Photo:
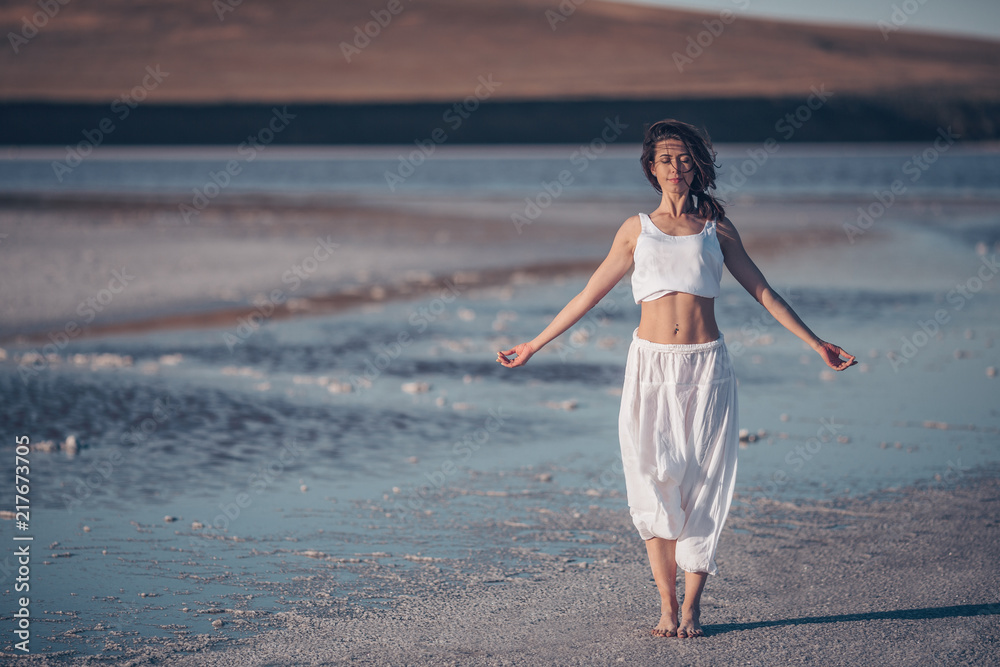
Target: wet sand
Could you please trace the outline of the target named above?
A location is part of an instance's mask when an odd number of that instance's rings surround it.
[[[444,516],[412,515],[411,526],[461,532],[492,556],[435,557],[419,551],[358,553],[356,558],[335,558],[312,548],[305,534],[282,550],[299,574],[279,583],[263,573],[247,583],[270,587],[281,602],[269,604],[249,596],[213,608],[195,595],[184,605],[185,624],[161,626],[168,636],[151,638],[120,630],[121,619],[72,616],[56,623],[72,636],[96,646],[101,655],[74,657],[71,652],[22,658],[19,664],[325,665],[346,662],[375,665],[632,664],[812,664],[835,665],[920,664],[978,665],[992,662],[1000,630],[1000,577],[994,564],[1000,560],[1000,481],[995,466],[960,472],[943,480],[846,499],[793,503],[764,499],[735,507],[720,542],[719,575],[710,579],[703,597],[702,622],[707,636],[696,639],[653,638],[649,631],[658,616],[658,600],[642,544],[623,510],[601,508],[600,492],[535,481],[536,474],[509,483],[491,475],[441,490]],[[487,495],[501,520],[473,520],[446,510],[448,504],[470,494]],[[151,599],[128,622],[131,628],[175,601],[168,596]],[[259,558],[258,546],[251,541],[230,547],[230,558]],[[162,541],[169,531],[151,526],[131,547]],[[100,542],[90,533],[71,537],[74,552]],[[349,593],[338,584],[347,570],[359,577]],[[558,540],[576,543],[555,556],[549,546]],[[577,503],[582,512],[552,512],[567,502]],[[519,506],[518,496],[531,493],[531,507]]]

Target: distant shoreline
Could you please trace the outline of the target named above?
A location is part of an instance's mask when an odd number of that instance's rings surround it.
[[[771,138],[783,142],[893,142],[933,140],[940,128],[952,127],[962,140],[1000,140],[1000,101],[952,98],[937,100],[901,95],[882,98],[834,95],[821,102],[809,91],[798,97],[742,97],[726,98],[553,100],[331,104],[266,102],[226,104],[141,104],[132,109],[106,104],[46,102],[9,102],[0,104],[0,144],[25,146],[128,145],[235,145],[264,133],[261,141],[278,145],[327,144],[339,145],[434,144],[571,143],[599,140],[609,121],[619,127],[615,142],[640,142],[644,126],[663,117],[676,117],[708,128],[714,142],[761,142]],[[277,110],[287,110],[288,121],[276,132],[266,131]]]

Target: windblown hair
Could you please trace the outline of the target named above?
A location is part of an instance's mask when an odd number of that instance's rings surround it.
[[[645,175],[656,191],[662,194],[662,190],[651,170],[659,142],[676,138],[685,144],[694,161],[694,176],[689,192],[697,197],[697,206],[693,205],[699,216],[709,219],[721,220],[726,216],[722,201],[707,191],[715,188],[716,176],[715,154],[708,133],[687,123],[672,119],[664,119],[653,124],[646,129],[640,161]]]

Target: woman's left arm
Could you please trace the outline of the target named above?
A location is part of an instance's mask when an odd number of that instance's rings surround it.
[[[829,366],[837,370],[843,370],[857,363],[854,357],[838,346],[822,340],[811,331],[781,296],[772,289],[759,269],[746,252],[738,232],[733,224],[727,217],[717,224],[717,234],[724,257],[726,266],[734,277],[779,323],[806,343],[819,354]],[[841,359],[841,353],[848,359]]]

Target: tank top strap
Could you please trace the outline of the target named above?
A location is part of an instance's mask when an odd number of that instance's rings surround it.
[[[638,215],[640,219],[642,231],[646,233],[650,232],[649,226],[652,225],[651,219],[649,217],[647,213],[640,212]]]

